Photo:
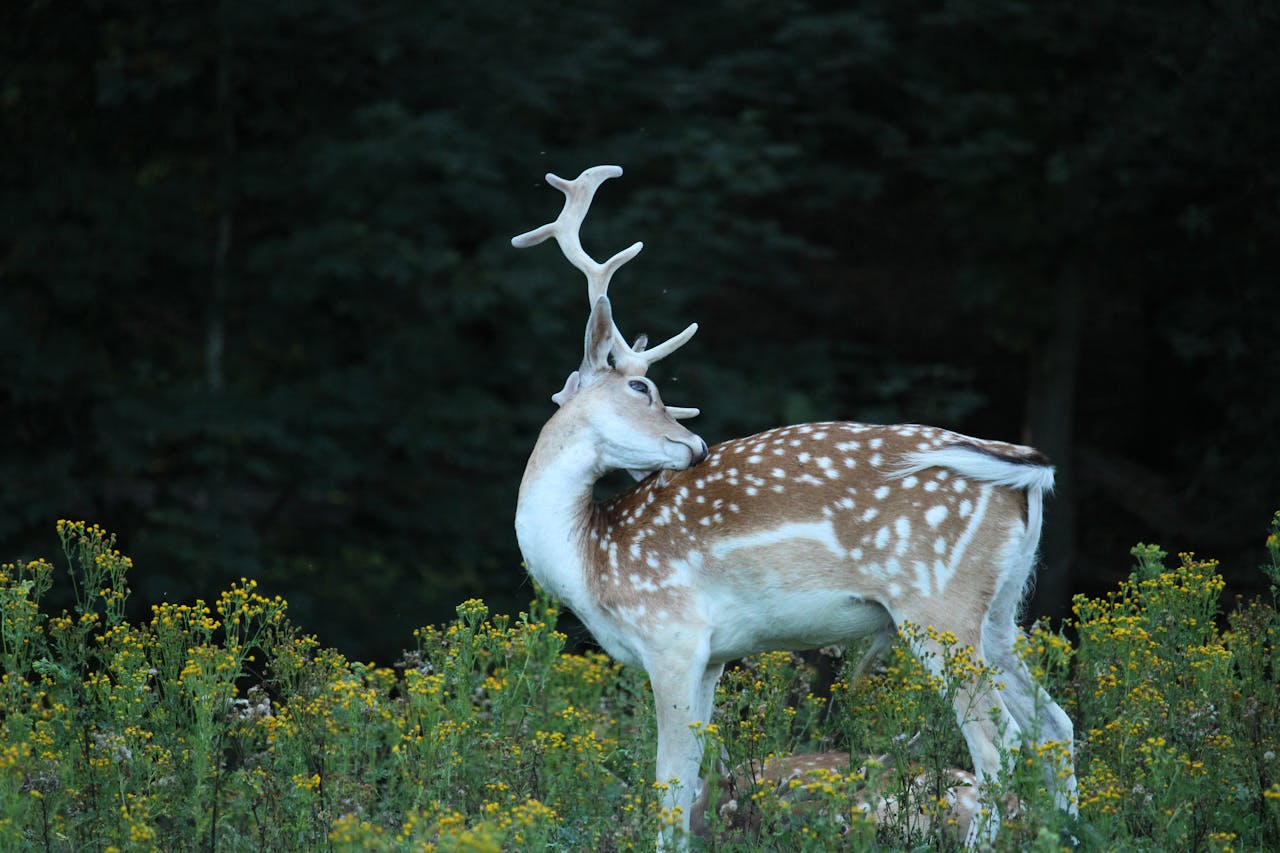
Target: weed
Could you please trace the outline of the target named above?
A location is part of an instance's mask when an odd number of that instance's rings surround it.
[[[287,604],[242,578],[210,603],[156,605],[146,620],[125,619],[131,562],[99,526],[59,521],[66,571],[44,560],[0,566],[0,721],[0,848],[51,851],[246,850],[650,850],[664,817],[652,779],[653,707],[643,675],[595,653],[566,654],[554,604],[541,594],[516,618],[491,613],[481,600],[465,601],[450,624],[416,630],[412,647],[394,667],[351,661],[290,623]],[[1035,678],[1061,701],[1076,723],[1080,819],[1074,822],[1054,806],[1044,775],[1062,771],[1066,744],[1042,743],[1010,753],[1003,788],[986,792],[971,817],[1004,809],[997,849],[1058,851],[1074,836],[1088,849],[1275,850],[1280,844],[1280,765],[1276,591],[1280,586],[1280,513],[1266,542],[1273,599],[1243,602],[1224,618],[1218,608],[1224,585],[1214,563],[1183,554],[1171,568],[1159,548],[1138,546],[1131,577],[1102,599],[1077,598],[1068,625],[1035,625],[1019,647]],[[715,850],[955,849],[965,813],[967,753],[956,728],[950,697],[1002,677],[930,626],[901,626],[903,636],[872,674],[854,682],[849,657],[832,680],[821,678],[813,657],[768,652],[729,668],[718,690],[716,718],[699,730],[708,750],[704,774],[738,811],[710,809],[696,848]],[[70,611],[46,613],[41,599],[61,581],[71,585],[75,603]],[[923,638],[936,657],[922,663],[906,649]]]

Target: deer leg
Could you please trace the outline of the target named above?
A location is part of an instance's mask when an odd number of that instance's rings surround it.
[[[1074,769],[1074,731],[1071,719],[1043,688],[1036,684],[1026,666],[1014,648],[1014,642],[1019,633],[1011,620],[1003,625],[988,620],[984,628],[984,654],[1004,675],[1002,697],[1015,720],[1035,745],[1051,742],[1065,743],[1067,753],[1067,765],[1059,767],[1045,765],[1045,775],[1048,789],[1053,792],[1056,805],[1073,816],[1077,814],[1077,785]]]
[[[890,647],[896,634],[896,630],[892,622],[888,622],[884,628],[879,631],[873,636],[872,643],[859,661],[849,679],[850,683],[858,683],[880,659],[885,651]]]
[[[724,663],[707,664],[703,672],[699,687],[698,704],[696,710],[695,720],[707,724],[711,723],[714,709],[715,691],[724,668]]]
[[[1045,776],[1048,788],[1054,795],[1056,805],[1073,816],[1077,814],[1077,785],[1074,769],[1074,728],[1071,720],[1058,704],[1035,682],[1014,646],[1022,631],[1017,627],[1017,614],[1031,567],[1028,553],[1021,549],[1018,554],[1006,562],[996,594],[983,621],[982,634],[982,654],[1003,672],[1001,695],[1024,734],[1037,746],[1049,741],[1065,743],[1068,761],[1064,767],[1045,766]]]
[[[697,781],[703,753],[703,743],[694,723],[709,723],[715,687],[723,665],[710,665],[708,646],[705,639],[694,649],[683,647],[667,649],[652,658],[646,665],[654,695],[658,729],[656,783],[663,786],[662,807],[670,816],[670,825],[663,830],[658,845],[659,849],[686,849],[691,809],[697,792]]]
[[[714,703],[716,687],[724,669],[724,663],[708,664],[703,673],[699,689],[698,704],[695,710],[694,720],[706,724],[711,724],[714,712]],[[726,761],[728,757],[722,745],[720,759]]]
[[[725,666],[721,663],[708,665],[704,671],[698,690],[698,701],[693,716],[694,721],[708,724],[712,721],[716,686]],[[707,829],[706,810],[715,799],[714,794],[706,790],[709,783],[706,779],[699,778],[696,783],[695,802],[690,808],[690,826],[695,834],[705,834]],[[717,758],[721,765],[721,774],[728,773],[728,768],[726,763],[728,756],[721,744],[720,754]]]
[[[995,785],[1008,776],[1007,758],[1020,744],[1021,730],[992,683],[981,681],[975,684],[948,684],[952,707],[971,756],[979,790]],[[910,644],[913,652],[928,672],[947,683],[942,646],[929,638],[915,638]],[[999,808],[993,808],[986,820],[974,820],[970,825],[964,844],[970,848],[992,843],[998,832],[1000,820]],[[972,647],[980,660],[981,629],[958,636],[957,648]]]

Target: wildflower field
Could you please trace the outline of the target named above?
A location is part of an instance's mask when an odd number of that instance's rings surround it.
[[[64,556],[0,568],[0,692],[0,850],[71,851],[650,850],[664,819],[651,777],[656,724],[645,678],[596,653],[566,654],[554,604],[540,597],[515,618],[492,613],[477,599],[462,603],[452,624],[418,629],[394,667],[352,662],[290,623],[286,602],[242,580],[210,602],[158,605],[144,622],[126,617],[130,563],[107,532],[81,522],[58,522]],[[1058,773],[1064,745],[1047,743],[1010,756],[1016,770],[985,807],[1017,800],[1016,814],[1004,819],[996,847],[1004,850],[1149,850],[1280,850],[1280,765],[1276,588],[1280,581],[1280,513],[1268,537],[1270,600],[1237,602],[1222,613],[1223,583],[1214,563],[1139,545],[1131,577],[1103,599],[1077,598],[1068,625],[1033,628],[1023,650],[1031,668],[1076,722],[1080,818],[1074,821],[1054,807],[1043,772]],[[971,679],[997,678],[944,636],[944,674],[934,684],[899,644],[865,677],[853,678],[859,648],[839,655],[763,654],[730,669],[721,683],[715,719],[701,730],[708,743],[707,777],[754,759],[837,750],[853,754],[848,766],[735,793],[754,820],[733,830],[709,813],[710,835],[693,840],[695,850],[950,850],[960,846],[944,812],[946,768],[969,765],[945,695]],[[853,805],[871,783],[901,799],[893,819],[874,822]],[[55,583],[72,587],[76,604],[69,612],[47,613],[41,599]]]

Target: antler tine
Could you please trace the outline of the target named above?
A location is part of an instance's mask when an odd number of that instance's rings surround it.
[[[593,305],[600,296],[607,295],[610,280],[616,270],[639,253],[643,247],[643,242],[637,242],[614,255],[601,265],[588,255],[581,245],[580,230],[596,191],[603,182],[623,174],[620,166],[596,166],[584,170],[576,179],[569,181],[552,173],[545,175],[547,182],[565,195],[565,205],[556,220],[538,228],[512,238],[512,245],[517,248],[531,247],[553,237],[569,262],[587,277],[589,302]]]
[[[550,238],[555,239],[567,260],[587,277],[589,302],[593,305],[602,297],[607,297],[608,286],[615,271],[641,251],[644,243],[638,242],[617,253],[601,265],[588,255],[581,245],[580,229],[597,189],[606,180],[623,175],[622,168],[613,164],[587,168],[572,182],[552,173],[546,173],[545,180],[565,195],[565,203],[556,220],[512,238],[512,245],[518,249],[537,245]],[[646,351],[647,338],[638,339],[635,347],[630,347],[615,324],[614,328],[616,369],[626,374],[643,375],[650,365],[672,353],[690,339],[697,329],[696,322],[673,338]]]
[[[648,365],[652,364],[666,357],[689,341],[698,329],[698,323],[692,323],[685,329],[675,336],[651,348],[634,354]]]

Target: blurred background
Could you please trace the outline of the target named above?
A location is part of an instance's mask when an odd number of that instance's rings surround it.
[[[511,526],[522,467],[566,374],[577,366],[588,307],[582,278],[550,244],[517,252],[509,237],[555,218],[563,200],[540,176],[617,162],[627,173],[601,188],[582,238],[599,260],[639,239],[646,249],[615,277],[612,294],[620,328],[664,338],[697,320],[698,337],[654,372],[667,402],[703,408],[693,426],[709,443],[804,419],[915,421],[1040,446],[1060,468],[1033,613],[1063,613],[1073,592],[1102,592],[1130,569],[1129,547],[1142,540],[1223,559],[1232,595],[1257,591],[1265,528],[1280,499],[1280,6],[1272,2],[804,2],[675,4],[241,0],[206,2],[7,2],[0,26],[0,558],[58,557],[57,518],[88,519],[114,531],[135,562],[133,605],[209,598],[242,575],[287,598],[296,622],[355,658],[393,660],[415,626],[442,621],[471,595],[511,613],[531,599]]]

